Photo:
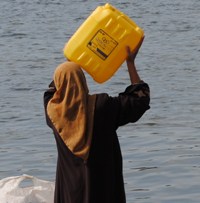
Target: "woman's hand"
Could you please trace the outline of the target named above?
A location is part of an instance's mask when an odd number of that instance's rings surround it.
[[[142,37],[140,41],[136,47],[132,52],[130,49],[131,48],[127,46],[126,48],[127,52],[128,55],[126,60],[129,73],[131,82],[132,84],[141,83],[141,80],[139,75],[136,69],[135,64],[135,59],[142,44],[144,39],[144,37]]]
[[[134,64],[135,60],[135,59],[143,42],[144,38],[144,36],[143,36],[140,41],[136,47],[133,51],[131,51],[129,46],[126,47],[128,57],[127,55],[127,57],[126,61],[129,62],[133,62]]]

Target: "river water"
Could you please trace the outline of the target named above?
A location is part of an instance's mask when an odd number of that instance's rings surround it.
[[[118,133],[124,159],[124,174],[127,198],[127,203],[200,203],[200,94],[198,88],[200,84],[200,0],[141,0],[127,1],[111,0],[110,3],[131,17],[145,32],[145,39],[136,61],[138,70],[143,80],[150,84],[151,92],[151,108],[136,124],[130,124],[119,129]],[[54,138],[50,129],[46,126],[43,107],[43,93],[51,79],[56,66],[64,61],[62,49],[69,38],[89,14],[99,5],[103,5],[106,2],[94,0],[34,0],[30,1],[20,0],[0,1],[0,128],[0,179],[11,176],[27,174],[54,182],[57,153]],[[91,93],[98,92],[106,92],[114,96],[125,89],[129,82],[126,66],[124,63],[117,73],[107,82],[103,84],[97,84],[86,74]]]

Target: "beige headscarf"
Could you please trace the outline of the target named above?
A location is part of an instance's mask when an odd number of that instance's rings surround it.
[[[87,160],[91,143],[93,127],[94,108],[95,104],[96,96],[94,95],[89,95],[89,93],[84,74],[80,67],[76,64],[72,62],[65,62],[57,67],[54,74],[54,80],[56,91],[53,97],[49,102],[47,107],[47,111],[48,115],[57,131],[63,140],[66,145],[74,155],[78,156],[85,160]]]

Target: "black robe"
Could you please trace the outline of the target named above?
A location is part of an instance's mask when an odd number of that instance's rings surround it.
[[[138,97],[137,91],[149,92],[149,86],[144,82],[143,84],[131,85],[126,88],[125,92],[120,93],[118,97],[111,97],[106,94],[97,94],[95,106],[94,119],[93,134],[91,146],[88,160],[84,162],[81,158],[74,156],[64,143],[48,117],[46,112],[46,117],[47,123],[53,130],[57,144],[58,154],[55,191],[55,203],[125,203],[126,201],[124,188],[122,156],[116,131],[118,127],[131,122],[135,122],[140,119],[144,112],[150,108],[149,105],[150,99],[148,95],[140,97]],[[44,99],[45,113],[48,102],[52,97],[55,91],[47,90],[44,95]]]

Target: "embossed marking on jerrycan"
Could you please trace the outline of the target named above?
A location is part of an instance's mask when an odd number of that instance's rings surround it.
[[[98,6],[92,13],[78,29],[65,45],[64,50],[64,54],[66,58],[80,65],[86,72],[90,74],[95,81],[99,83],[102,83],[109,79],[118,69],[125,60],[127,56],[126,49],[124,48],[128,45],[132,51],[137,45],[144,34],[143,30],[133,21],[127,16],[121,12],[111,5],[107,3],[103,6]]]

